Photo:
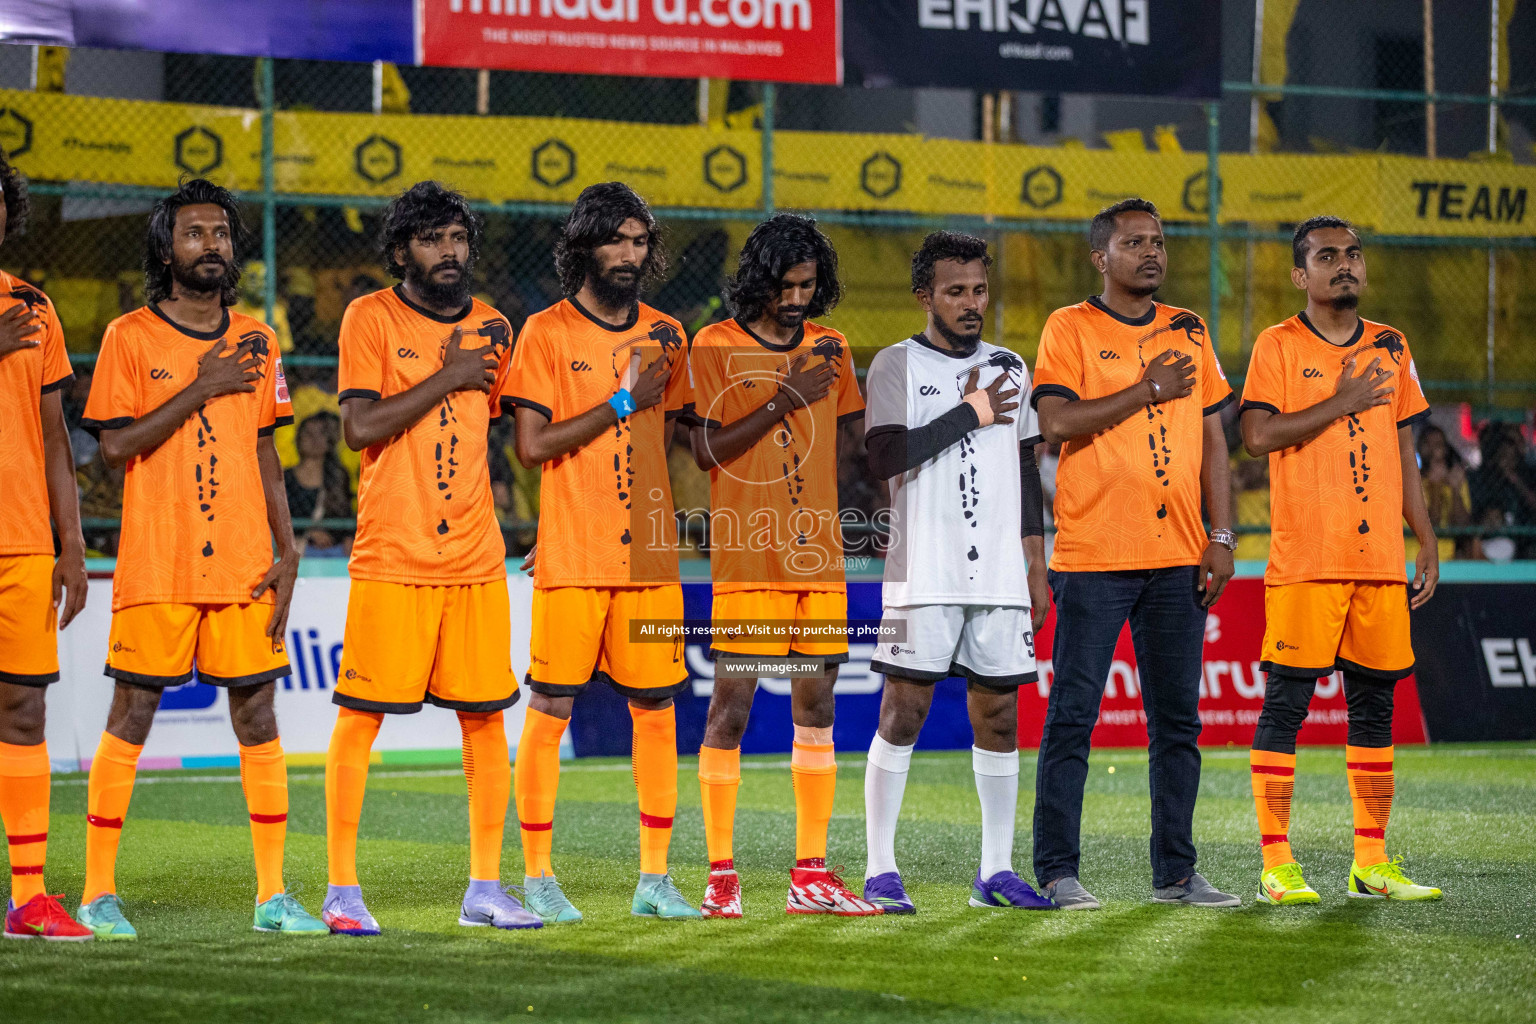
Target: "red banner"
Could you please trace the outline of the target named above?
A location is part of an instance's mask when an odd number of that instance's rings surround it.
[[[417,63],[430,65],[554,72],[687,78],[696,77],[830,84],[841,82],[839,0],[422,0],[417,26]]]
[[[1258,667],[1264,628],[1263,584],[1261,579],[1234,579],[1207,619],[1199,709],[1202,724],[1201,745],[1249,747],[1263,702],[1265,677]],[[1146,747],[1147,733],[1134,652],[1128,626],[1119,637],[1093,741],[1095,746]],[[1298,743],[1344,745],[1347,737],[1347,709],[1339,673],[1320,680]],[[1040,683],[1020,688],[1019,746],[1038,747],[1052,678],[1051,659],[1055,611],[1054,606],[1036,644],[1040,667]],[[1397,686],[1393,729],[1394,743],[1425,743],[1426,735],[1415,680],[1411,675]]]

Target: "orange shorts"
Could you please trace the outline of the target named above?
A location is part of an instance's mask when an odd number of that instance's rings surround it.
[[[0,555],[0,682],[22,685],[45,686],[59,680],[59,666],[57,650],[57,616],[52,597],[52,577],[55,561],[51,555]]]
[[[425,702],[457,711],[490,712],[513,706],[520,697],[510,658],[510,603],[506,581],[462,585],[422,586],[367,580],[351,581],[342,656],[333,703],[356,710],[403,714],[420,712]]]
[[[218,605],[166,603],[131,605],[115,612],[112,617],[105,674],[124,683],[152,689],[181,685],[192,679],[194,662],[200,682],[228,687],[257,685],[291,674],[284,642],[266,637],[273,606],[267,602]]]
[[[711,604],[714,623],[773,623],[776,636],[763,641],[717,636],[711,644],[711,658],[723,654],[768,657],[786,657],[791,654],[823,658],[828,664],[847,662],[849,649],[846,634],[825,638],[802,637],[797,630],[802,626],[847,625],[847,591],[765,590],[716,593]],[[784,635],[778,624],[792,624],[789,635]]]
[[[1262,650],[1261,669],[1292,677],[1318,678],[1341,668],[1392,681],[1409,675],[1414,669],[1407,588],[1405,583],[1312,581],[1265,587],[1266,630]]]
[[[612,588],[535,588],[532,607],[531,666],[526,680],[533,691],[551,697],[576,696],[591,681],[605,682],[625,697],[657,699],[673,696],[688,683],[681,635],[650,640],[631,636],[631,624],[638,619],[682,626],[683,598],[679,583],[652,587]]]

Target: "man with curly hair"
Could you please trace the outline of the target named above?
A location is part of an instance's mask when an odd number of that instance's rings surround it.
[[[356,866],[356,845],[371,748],[385,714],[417,714],[426,702],[456,712],[461,729],[469,803],[470,845],[469,879],[458,919],[461,926],[540,928],[541,922],[500,886],[500,858],[512,777],[502,712],[520,697],[510,662],[510,610],[505,571],[505,545],[494,512],[487,458],[489,424],[501,416],[513,333],[505,316],[470,295],[482,224],[462,195],[434,181],[422,181],[396,196],[384,212],[379,241],[384,268],[401,283],[354,300],[344,313],[340,336],[339,394],[344,441],[362,456],[357,532],[349,565],[351,580],[342,659],[332,701],[340,707],[326,760],[327,835],[329,886],[321,917],[338,935],[378,935],[379,926],[362,899]]]
[[[693,443],[696,461],[711,477],[710,543],[716,673],[700,757],[700,780],[711,874],[703,908],[705,916],[737,918],[743,913],[732,848],[735,802],[740,779],[740,748],[760,674],[790,676],[794,733],[791,766],[796,805],[796,857],[786,901],[786,912],[859,916],[881,912],[852,893],[826,864],[827,835],[835,791],[836,765],[832,736],[837,665],[848,660],[847,609],[837,486],[838,432],[861,418],[864,409],[848,344],[842,335],[811,320],[832,310],[840,298],[836,250],[811,218],[784,213],[759,224],[747,239],[726,292],[734,319],[705,327],[695,338],[690,358],[696,392]],[[761,672],[782,662],[782,671]]]
[[[624,183],[590,185],[577,198],[556,245],[555,261],[564,299],[528,319],[516,349],[506,392],[516,411],[516,455],[525,467],[543,466],[529,673],[530,703],[517,753],[515,788],[524,851],[528,907],[550,924],[582,919],[557,882],[551,862],[553,813],[560,772],[559,747],[577,694],[597,680],[627,698],[634,729],[632,757],[640,814],[640,878],[631,905],[635,916],[680,919],[700,917],[670,879],[667,860],[677,799],[676,723],[672,697],[687,684],[680,637],[638,635],[648,625],[681,625],[683,604],[666,456],[675,422],[692,404],[682,329],[676,320],[639,301],[642,288],[665,270],[666,260],[655,219],[645,201]]]
[[[121,539],[113,581],[113,612],[105,672],[116,681],[107,723],[89,770],[86,885],[78,918],[102,941],[137,937],[116,896],[115,863],[139,760],[164,688],[198,680],[226,689],[250,818],[257,876],[256,930],[322,936],[327,930],[286,891],[282,875],[288,805],[286,766],[273,705],[275,680],[291,673],[284,637],[298,559],[273,430],[293,420],[275,337],[267,325],[229,309],[235,302],[246,236],[234,194],[204,179],[194,179],[158,203],[150,215],[144,264],[148,305],[111,322],[104,335],[82,424],[99,435],[101,456],[110,468],[126,466]]]
[[[56,897],[47,894],[43,876],[49,825],[51,772],[44,727],[46,687],[60,678],[55,632],[68,625],[85,604],[87,583],[72,454],[60,396],[72,377],[59,318],[46,294],[0,270],[0,439],[0,478],[5,479],[8,499],[0,508],[0,818],[8,841],[11,889],[4,924],[4,937],[89,942],[94,933],[71,919]],[[0,239],[23,232],[29,205],[25,178],[0,154]],[[58,533],[60,554],[55,560],[50,518]]]

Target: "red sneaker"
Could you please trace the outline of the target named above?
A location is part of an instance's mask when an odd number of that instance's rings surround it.
[[[724,871],[711,871],[701,908],[702,915],[707,918],[742,918],[741,895],[739,877],[735,869]]]
[[[92,930],[78,923],[64,910],[57,896],[39,894],[21,906],[8,908],[5,918],[3,934],[6,939],[22,939],[41,938],[47,941],[82,942],[91,941],[94,937]]]
[[[793,914],[831,914],[841,916],[868,916],[882,914],[883,908],[865,901],[847,888],[839,873],[841,869],[809,868],[795,867],[792,871],[785,912]]]

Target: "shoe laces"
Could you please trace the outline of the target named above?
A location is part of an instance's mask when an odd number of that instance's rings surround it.
[[[110,923],[126,922],[126,918],[123,912],[123,904],[119,896],[113,892],[101,896],[92,902],[91,906],[100,906],[99,910],[93,912],[96,916],[105,918]]]
[[[1414,884],[1405,875],[1401,867],[1403,858],[1400,854],[1389,861],[1379,863],[1371,866],[1365,870],[1378,876],[1403,884],[1410,885]]]
[[[844,891],[852,895],[851,891],[848,887],[841,874],[844,869],[844,865],[838,865],[833,868],[826,869],[826,880],[828,884]]]
[[[524,906],[524,898],[525,892],[523,886],[513,884],[505,886],[501,888],[501,895],[507,898],[521,910]]]
[[[655,884],[653,891],[659,903],[661,898],[670,898],[678,901],[687,902],[674,883],[668,872]]]
[[[739,875],[733,872],[731,873],[712,876],[710,880],[710,886],[718,891],[721,896],[728,898],[738,893],[740,889],[740,882]]]
[[[555,913],[574,908],[553,876],[540,876],[538,887],[531,891],[525,886],[508,886],[509,890],[520,892],[529,904],[537,900],[547,912]]]
[[[45,893],[43,903],[43,911],[45,923],[49,924],[56,923],[74,923],[72,918],[64,908],[61,902],[64,894],[54,895]]]
[[[1307,886],[1299,863],[1291,862],[1275,867],[1271,872],[1276,881],[1286,890],[1298,890]]]

